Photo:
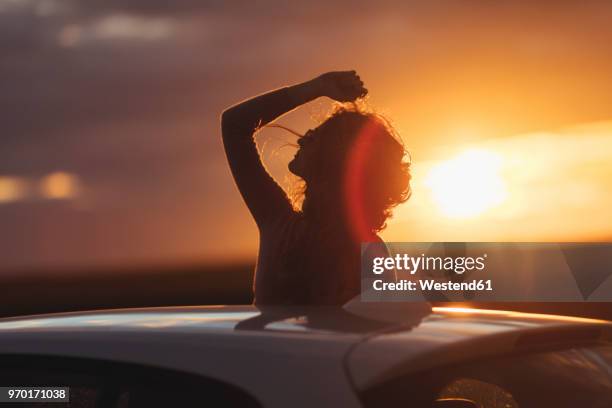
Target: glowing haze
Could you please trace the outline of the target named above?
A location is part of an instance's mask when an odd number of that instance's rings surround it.
[[[218,118],[224,107],[248,96],[308,78],[325,70],[357,68],[371,93],[370,102],[393,120],[409,146],[414,164],[414,193],[409,202],[398,208],[383,238],[410,241],[433,240],[610,240],[612,236],[612,98],[609,75],[612,70],[612,4],[605,2],[382,1],[378,2],[208,2],[24,0],[0,2],[0,109],[4,132],[0,142],[0,253],[1,270],[32,267],[252,260],[257,246],[257,231],[234,186],[221,148]],[[292,138],[277,129],[267,129],[260,138],[266,164],[281,183],[287,184],[286,162],[294,152],[281,146]],[[330,104],[322,100],[283,118],[282,123],[301,132],[313,126]]]

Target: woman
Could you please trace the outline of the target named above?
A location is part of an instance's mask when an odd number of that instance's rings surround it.
[[[376,233],[383,229],[393,207],[409,198],[409,163],[404,162],[405,151],[388,122],[379,115],[365,112],[352,102],[366,95],[367,91],[355,71],[328,72],[312,80],[266,93],[240,103],[222,113],[222,133],[225,150],[234,179],[259,228],[260,246],[254,285],[256,305],[296,305],[343,304],[360,293],[360,243],[365,242],[382,242]],[[323,123],[298,139],[299,149],[288,167],[291,172],[301,178],[305,184],[301,208],[295,209],[285,193],[263,167],[253,136],[260,129],[284,114],[308,102],[324,96],[341,103]]]

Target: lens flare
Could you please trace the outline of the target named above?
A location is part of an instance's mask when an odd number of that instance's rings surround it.
[[[16,177],[0,176],[0,203],[6,203],[10,202],[17,201],[24,198],[26,194],[27,187],[26,182]]]
[[[41,180],[40,189],[42,196],[48,199],[68,199],[73,198],[79,194],[79,183],[78,179],[75,175],[63,172],[56,172],[47,175]]]
[[[344,199],[353,235],[357,242],[368,242],[372,240],[372,232],[368,222],[366,210],[364,206],[364,189],[365,169],[369,154],[371,154],[372,147],[375,135],[372,123],[367,123],[361,130],[349,152],[345,171],[344,190]]]

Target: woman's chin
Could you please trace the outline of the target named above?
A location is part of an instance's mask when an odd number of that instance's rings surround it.
[[[300,176],[299,167],[296,162],[296,160],[295,158],[289,162],[288,166],[288,170],[293,174],[297,176]]]

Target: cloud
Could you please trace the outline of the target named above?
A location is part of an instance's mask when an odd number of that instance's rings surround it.
[[[151,41],[161,40],[169,37],[174,33],[175,25],[171,19],[165,18],[152,18],[138,17],[122,14],[113,14],[95,20],[86,24],[66,24],[59,32],[57,38],[59,44],[64,47],[73,47],[81,45],[84,43],[95,41],[114,41],[128,40]]]

